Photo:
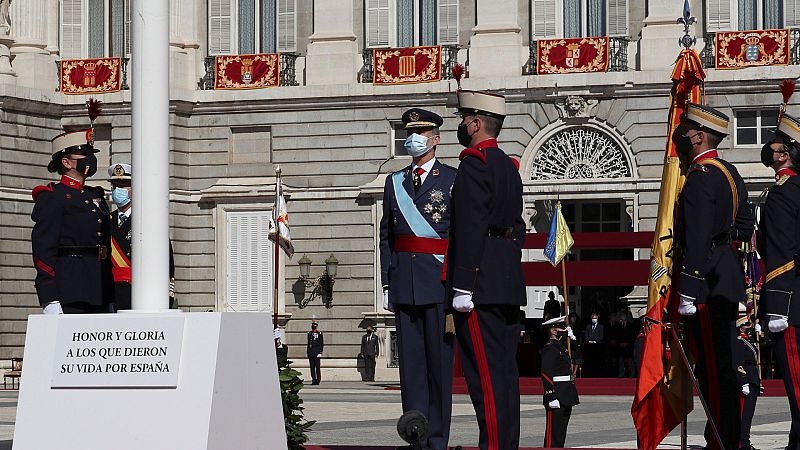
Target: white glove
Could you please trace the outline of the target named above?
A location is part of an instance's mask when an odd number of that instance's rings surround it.
[[[693,301],[690,297],[685,296],[681,294],[680,304],[678,310],[680,315],[685,316],[691,316],[696,314],[697,309]]]
[[[762,331],[760,324],[756,323],[754,327],[755,331],[755,332],[760,334]]]
[[[393,305],[389,302],[389,290],[387,289],[383,291],[383,308],[391,312],[395,312],[394,311]]]
[[[552,409],[558,409],[560,408],[560,404],[558,399],[554,399],[548,403],[548,407],[549,407]]]
[[[317,354],[317,358],[322,358],[322,354],[321,352],[318,356]]]
[[[474,308],[474,304],[472,300],[472,294],[456,291],[455,295],[453,299],[453,308],[457,311],[462,313],[466,313],[471,312]]]
[[[280,328],[275,328],[274,331],[274,335],[273,333],[274,339],[280,340],[281,338],[281,332]]]
[[[750,394],[750,389],[749,384],[743,384],[741,388],[742,393],[746,396]]]
[[[770,314],[768,317],[768,328],[771,332],[775,333],[783,331],[788,328],[788,317],[780,315],[774,315]]]
[[[572,340],[574,341],[577,339],[572,330],[570,326],[567,326],[566,328],[568,337]]]
[[[59,301],[54,301],[49,303],[43,307],[43,314],[48,315],[53,315],[64,314],[61,305]]]

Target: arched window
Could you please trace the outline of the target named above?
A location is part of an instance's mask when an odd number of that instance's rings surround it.
[[[553,134],[541,144],[533,159],[530,175],[532,180],[543,181],[630,178],[632,177],[632,168],[630,162],[618,141],[600,129],[592,126],[580,125],[561,129]]]

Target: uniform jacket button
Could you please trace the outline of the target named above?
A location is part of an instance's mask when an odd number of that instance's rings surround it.
[[[416,258],[416,254],[412,254],[412,259],[415,259]]]
[[[97,223],[102,223],[102,219],[97,219]]]

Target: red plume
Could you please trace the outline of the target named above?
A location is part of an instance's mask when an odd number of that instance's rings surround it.
[[[456,80],[458,88],[458,90],[461,90],[461,80],[464,74],[465,69],[463,65],[461,64],[456,64],[452,69],[452,77]]]
[[[794,80],[790,79],[785,79],[779,83],[779,87],[783,97],[783,103],[786,104],[790,101],[789,100],[795,91],[796,84]]]
[[[100,115],[102,111],[102,102],[93,98],[89,98],[86,102],[87,109],[89,117],[91,122],[94,122]]]

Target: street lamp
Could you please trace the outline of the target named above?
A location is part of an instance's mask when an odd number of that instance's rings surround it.
[[[311,295],[307,303],[313,300],[314,297],[321,296],[324,305],[328,308],[332,308],[334,278],[336,277],[339,261],[332,253],[325,261],[325,269],[322,275],[314,279],[310,278],[310,267],[312,263],[311,259],[305,254],[298,262],[300,269],[300,277],[307,288],[313,288]]]

